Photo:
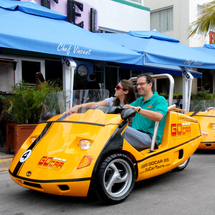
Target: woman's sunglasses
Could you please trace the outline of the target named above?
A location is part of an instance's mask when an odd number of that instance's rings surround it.
[[[116,90],[124,89],[118,85],[116,85],[115,89],[116,87]]]

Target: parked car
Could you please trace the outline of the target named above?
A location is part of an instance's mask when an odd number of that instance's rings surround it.
[[[189,112],[185,114],[188,115],[198,120],[199,123],[201,128],[201,133],[204,138],[201,142],[198,148],[198,149],[205,150],[215,150],[215,110],[213,107],[212,109],[204,111],[199,111]]]

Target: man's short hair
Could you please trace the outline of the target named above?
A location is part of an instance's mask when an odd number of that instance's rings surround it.
[[[137,77],[137,79],[141,77],[145,77],[146,78],[146,82],[149,84],[150,83],[152,83],[152,87],[153,85],[153,79],[150,74],[146,73],[141,73],[143,74],[139,74]]]

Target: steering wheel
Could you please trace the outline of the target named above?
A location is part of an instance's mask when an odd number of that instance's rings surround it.
[[[117,114],[122,112],[123,108],[124,107],[118,106],[112,106],[111,108],[110,106],[107,112],[109,114]]]

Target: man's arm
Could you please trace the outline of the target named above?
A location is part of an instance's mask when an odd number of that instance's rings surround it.
[[[159,112],[149,110],[143,109],[141,108],[139,112],[138,112],[139,108],[140,107],[137,107],[129,105],[124,105],[123,109],[124,108],[133,108],[135,111],[142,115],[153,121],[161,121],[163,117],[163,114]]]

